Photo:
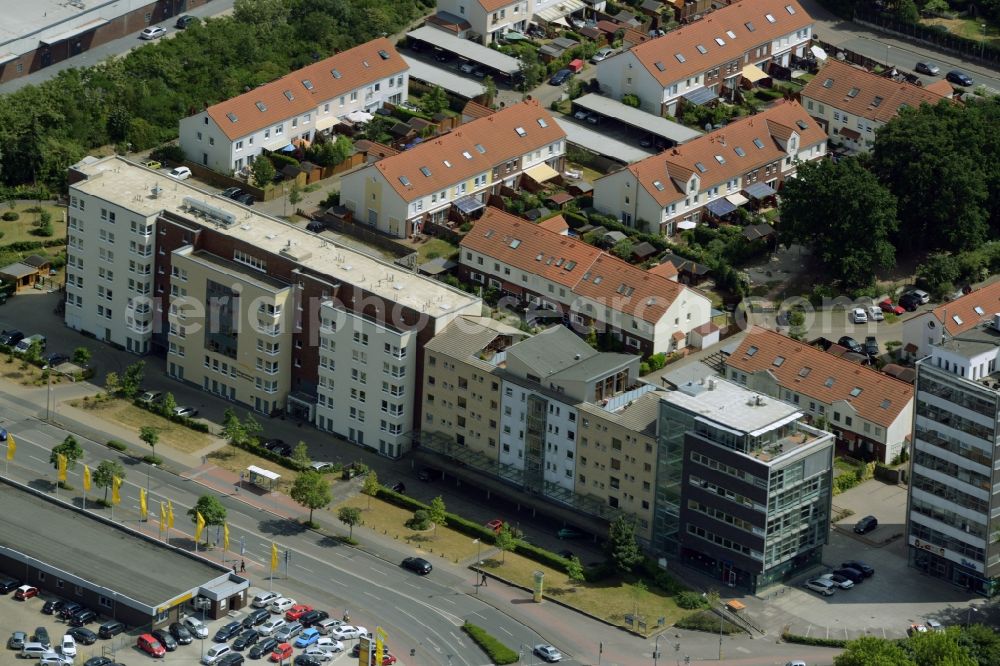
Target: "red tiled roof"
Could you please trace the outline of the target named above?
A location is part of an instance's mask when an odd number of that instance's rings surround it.
[[[666,261],[648,269],[648,272],[656,275],[670,279],[675,279],[678,275],[678,269],[674,264],[668,261]]]
[[[786,157],[786,150],[777,139],[798,132],[800,148],[817,144],[828,139],[826,133],[796,101],[781,101],[763,112],[734,122],[720,129],[632,164],[628,168],[647,192],[662,206],[684,199],[687,182],[692,174],[699,174],[702,191],[743,175],[748,172]]]
[[[961,297],[939,306],[932,310],[933,316],[944,325],[947,334],[953,336],[958,335],[973,328],[984,321],[991,320],[995,314],[1000,313],[1000,281],[996,281]]]
[[[880,122],[886,122],[897,115],[901,107],[917,108],[923,103],[933,105],[945,98],[934,90],[882,77],[844,62],[830,59],[812,80],[801,90],[801,98],[809,99],[853,115]]]
[[[320,104],[368,84],[408,70],[408,66],[387,38],[378,38],[295,71],[246,93],[209,107],[206,111],[231,141],[246,136],[266,127],[316,108]]]
[[[953,98],[954,94],[954,89],[948,81],[944,79],[941,79],[927,85],[923,86],[924,90],[928,90],[946,98]]]
[[[769,330],[753,327],[748,333],[737,349],[726,359],[726,365],[745,373],[769,372],[782,387],[827,404],[843,400],[851,403],[861,417],[884,427],[889,427],[913,398],[913,387],[892,377],[833,355]]]
[[[707,322],[693,329],[692,332],[696,333],[703,336],[721,330],[719,326],[711,322]]]
[[[633,47],[631,51],[652,76],[665,87],[681,79],[698,74],[721,64],[739,59],[742,67],[743,56],[753,48],[812,25],[813,20],[795,0],[741,0],[709,14],[704,18],[659,37]]]
[[[409,201],[446,188],[491,170],[495,166],[563,139],[567,136],[547,110],[540,106],[536,100],[526,100],[485,117],[471,121],[444,135],[418,145],[398,155],[384,159],[368,168],[377,168],[403,200]]]
[[[538,223],[539,227],[561,235],[569,229],[569,225],[565,219],[560,213],[554,216]]]
[[[676,299],[686,288],[674,281],[642,270],[588,244],[553,232],[497,209],[490,207],[461,242],[461,247],[495,259],[516,268],[570,288],[575,295],[588,298],[651,323],[657,322]],[[469,265],[474,271],[477,265]]]
[[[495,111],[486,106],[470,100],[464,107],[462,111],[463,116],[475,119],[479,118],[483,118],[493,114]]]

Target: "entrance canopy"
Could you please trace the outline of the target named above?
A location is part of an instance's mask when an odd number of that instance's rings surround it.
[[[541,184],[558,176],[558,172],[554,169],[546,164],[542,163],[531,168],[525,171],[526,175],[537,183]]]
[[[742,71],[742,76],[753,84],[763,79],[768,78],[768,75],[755,65],[746,65]]]

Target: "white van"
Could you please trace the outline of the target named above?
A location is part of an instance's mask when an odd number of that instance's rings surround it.
[[[47,341],[45,336],[40,334],[36,334],[27,337],[18,342],[13,351],[19,354],[23,354],[27,352],[33,342],[38,342],[41,351],[45,350]]]
[[[44,654],[51,651],[51,648],[44,645],[38,642],[29,642],[24,644],[20,654],[21,658],[38,659]]]
[[[283,618],[277,617],[269,620],[262,624],[257,630],[262,637],[266,637],[273,636],[276,632],[287,624]]]
[[[73,658],[68,656],[61,655],[53,651],[49,651],[41,655],[39,663],[40,666],[71,666],[73,662]]]
[[[252,607],[257,608],[265,608],[272,602],[281,597],[281,595],[275,592],[262,592],[256,595],[255,595],[251,603]]]
[[[209,666],[216,663],[219,660],[226,655],[232,652],[232,648],[227,644],[220,643],[213,646],[207,650],[201,662]]]

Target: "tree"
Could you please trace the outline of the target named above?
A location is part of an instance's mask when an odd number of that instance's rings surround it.
[[[968,650],[956,641],[956,632],[927,632],[915,634],[907,640],[907,646],[912,653],[914,662],[919,666],[977,666],[977,661],[969,654]]]
[[[302,199],[302,195],[301,190],[297,181],[292,184],[290,191],[288,195],[288,202],[292,205],[293,209]]]
[[[77,365],[82,366],[87,366],[92,358],[92,355],[89,349],[85,347],[77,347],[74,351],[72,357],[72,362]]]
[[[225,507],[217,497],[213,495],[202,495],[198,500],[194,507],[188,510],[187,515],[191,518],[192,522],[197,522],[197,518],[196,514],[200,513],[205,522],[206,526],[218,525],[222,525],[226,519],[227,511]],[[207,530],[206,532],[205,543],[208,543]]]
[[[139,438],[151,448],[151,452],[155,455],[155,447],[159,440],[159,434],[158,429],[152,426],[141,426],[139,430]]]
[[[640,108],[640,100],[638,96],[632,93],[628,93],[623,95],[621,101],[624,105],[636,108]]]
[[[797,242],[807,246],[832,278],[840,281],[845,288],[852,289],[870,286],[874,283],[876,268],[892,266],[895,259],[895,249],[890,240],[897,227],[895,198],[857,158],[847,158],[836,162],[825,160],[804,163],[799,166],[797,178],[788,180],[783,187],[780,208],[782,239],[787,246]]]
[[[254,159],[250,166],[254,184],[258,187],[263,188],[272,183],[277,172],[274,166],[271,162],[265,155],[261,154]]]
[[[930,292],[935,301],[941,299],[955,290],[955,286],[961,274],[961,266],[957,257],[950,253],[935,253],[928,256],[924,262],[917,266],[916,273],[917,277]]]
[[[301,467],[305,468],[311,466],[312,460],[309,454],[308,447],[305,442],[300,440],[293,449],[291,459]]]
[[[234,409],[228,407],[224,412],[221,434],[230,444],[237,445],[245,443],[246,437],[246,431],[242,422],[241,422]]]
[[[371,500],[373,497],[377,497],[381,487],[376,472],[372,470],[367,473],[363,481],[361,492],[368,496],[368,509],[371,509]]]
[[[509,551],[513,551],[516,545],[516,540],[509,524],[504,522],[501,527],[500,531],[496,535],[494,539],[494,545],[501,551],[502,565],[505,561],[505,553]]]
[[[134,399],[140,390],[144,375],[145,361],[137,361],[127,367],[121,379],[120,386],[120,393],[126,398],[130,400]]]
[[[56,468],[58,468],[58,460],[57,455],[61,454],[65,456],[67,470],[74,470],[76,463],[83,457],[84,452],[81,446],[73,436],[69,434],[62,443],[54,447],[50,455],[50,463]]]
[[[345,507],[340,508],[338,511],[338,519],[343,523],[349,526],[349,539],[353,540],[353,527],[361,522],[361,511],[356,507]]]
[[[611,523],[609,530],[608,551],[614,565],[617,570],[622,573],[627,573],[642,560],[643,556],[635,537],[635,525],[632,520],[621,515]]]
[[[419,103],[420,108],[425,112],[429,114],[433,114],[441,112],[449,107],[449,100],[446,92],[439,86],[435,86],[422,96]]]
[[[567,561],[565,568],[567,576],[572,582],[585,582],[585,577],[584,570],[581,561],[577,556],[573,555]]]
[[[329,167],[335,166],[341,163],[349,157],[353,149],[353,145],[347,137],[342,135],[338,135],[335,141],[331,141],[317,142],[311,145],[306,151],[306,158],[310,161],[320,166]]]
[[[956,641],[967,650],[980,666],[1000,666],[1000,636],[991,628],[978,624],[974,624],[967,627],[961,628],[957,631]]]
[[[126,474],[124,467],[118,460],[104,460],[98,466],[94,472],[92,478],[94,485],[105,490],[104,498],[104,502],[107,503],[107,494],[113,483],[115,476],[124,481]]]
[[[118,373],[112,371],[112,372],[107,373],[105,380],[105,390],[109,396],[115,396],[119,394],[121,390],[121,386]]]
[[[164,397],[159,409],[163,415],[168,418],[172,417],[177,406],[176,398],[174,396],[171,392],[167,392]]]
[[[912,666],[914,663],[899,644],[870,636],[847,642],[844,652],[834,658],[834,666]]]
[[[902,22],[914,24],[919,22],[920,14],[914,0],[899,0],[896,9],[896,15]]]
[[[290,491],[291,498],[299,504],[310,510],[308,524],[313,525],[313,510],[326,507],[332,500],[332,493],[330,484],[322,473],[316,470],[310,469],[299,474],[296,478]]]
[[[29,345],[28,349],[25,351],[24,356],[25,361],[34,364],[38,363],[40,360],[42,352],[42,347],[40,341],[34,339]]]
[[[434,535],[436,538],[436,530],[438,526],[445,526],[447,516],[445,504],[441,496],[436,496],[431,502],[428,511],[428,517],[434,524]]]
[[[545,66],[539,60],[536,50],[531,48],[526,48],[520,52],[520,71],[522,83],[521,90],[525,92],[529,91],[538,86],[542,78],[545,74]]]
[[[492,76],[487,75],[483,80],[483,95],[486,105],[492,108],[494,107],[497,94],[497,87]]]

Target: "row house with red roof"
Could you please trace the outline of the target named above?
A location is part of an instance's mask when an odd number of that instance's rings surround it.
[[[489,194],[498,194],[501,188],[518,189],[524,177],[542,182],[557,176],[564,164],[567,136],[546,109],[530,99],[462,125],[448,133],[343,176],[341,183],[341,203],[352,211],[355,221],[396,237],[408,237],[421,231],[426,221],[442,222],[448,219],[453,207],[468,216],[485,208]]]
[[[704,18],[654,39],[642,42],[619,54],[597,64],[597,79],[604,93],[615,99],[631,93],[639,98],[641,108],[655,114],[676,115],[684,102],[698,105],[732,94],[744,78],[753,83],[771,74],[771,64],[789,68],[792,56],[804,57],[812,38],[813,20],[795,0],[742,0],[713,12]]]
[[[496,289],[527,304],[529,317],[557,316],[580,335],[587,335],[592,329],[599,333],[609,333],[621,341],[624,351],[642,356],[685,349],[689,344],[692,330],[710,322],[711,302],[704,294],[665,276],[645,271],[582,241],[562,235],[494,208],[488,208],[460,244],[459,273],[465,281]]]
[[[995,321],[1000,314],[1000,280],[984,286],[954,300],[942,304],[931,310],[921,311],[903,321],[902,338],[902,352],[909,359],[916,360],[929,355],[933,345],[939,345],[950,339],[958,337],[986,322]]]
[[[408,98],[409,66],[387,38],[379,38],[314,63],[238,96],[211,106],[180,121],[179,140],[187,159],[222,173],[238,172],[246,168],[263,150],[278,151],[290,145],[312,142],[317,132],[327,132],[343,118],[354,112],[373,112],[387,103],[398,103]]]
[[[472,39],[486,45],[500,42],[501,38],[509,31],[524,32],[532,19],[531,9],[534,4],[533,0],[438,0],[436,14],[428,19],[429,23],[454,34],[459,37]]]
[[[824,130],[796,101],[783,101],[758,114],[739,120],[711,133],[637,162],[597,180],[594,187],[594,206],[602,212],[615,216],[629,227],[636,227],[642,220],[652,229],[668,236],[702,219],[706,210],[717,217],[728,214],[750,199],[763,199],[775,194],[785,179],[793,177],[800,162],[820,159],[826,155],[827,136]]]

